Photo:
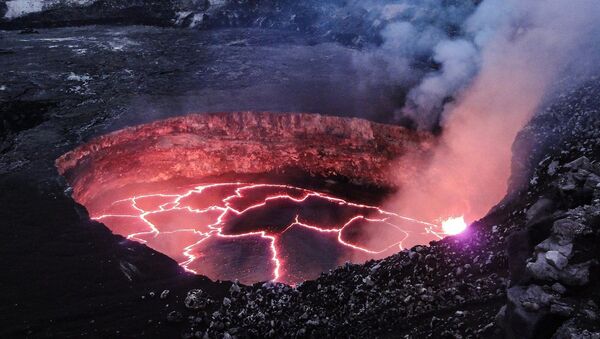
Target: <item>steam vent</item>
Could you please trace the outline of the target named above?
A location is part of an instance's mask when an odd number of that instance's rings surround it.
[[[312,278],[347,261],[361,262],[367,259],[386,256],[405,248],[440,238],[438,226],[380,209],[377,205],[387,192],[397,189],[390,179],[393,171],[395,183],[410,179],[422,164],[399,160],[403,155],[429,152],[435,141],[430,134],[410,131],[402,127],[375,123],[366,120],[298,113],[281,114],[271,113],[236,112],[232,113],[193,114],[128,128],[97,138],[60,157],[56,162],[59,171],[71,184],[75,200],[86,206],[92,218],[103,223],[115,233],[145,244],[173,258],[188,271],[223,280],[239,280],[245,283],[273,280],[294,284]]]

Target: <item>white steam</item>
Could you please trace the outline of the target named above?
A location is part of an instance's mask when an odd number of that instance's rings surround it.
[[[375,26],[381,26],[380,34],[382,42],[378,48],[356,53],[354,64],[362,74],[366,86],[385,83],[392,87],[400,87],[406,91],[406,102],[396,113],[396,118],[410,117],[421,129],[429,129],[437,123],[444,102],[455,93],[465,87],[478,70],[479,51],[470,39],[463,37],[464,33],[461,27],[477,6],[471,1],[463,1],[455,3],[431,0],[420,1],[414,0],[402,0],[389,2],[373,1],[362,2],[360,5],[370,13]]]
[[[511,146],[518,132],[530,119],[549,92],[555,90],[554,85],[566,70],[576,68],[587,60],[598,60],[600,25],[597,19],[600,12],[600,0],[579,0],[575,2],[562,0],[525,1],[515,0],[484,0],[462,26],[463,37],[440,41],[434,48],[434,57],[441,65],[440,69],[426,74],[417,85],[409,91],[407,104],[401,114],[411,114],[421,127],[426,128],[439,119],[438,113],[443,113],[441,142],[427,169],[412,183],[405,186],[400,194],[389,202],[393,207],[411,215],[428,220],[464,215],[471,221],[482,216],[505,195],[510,172]],[[593,68],[584,71],[597,72],[600,67],[591,62]],[[444,103],[450,94],[455,100]]]
[[[411,118],[418,123],[418,126],[429,129],[435,126],[438,122],[437,112],[441,110],[445,100],[466,87],[472,77],[478,72],[480,57],[478,49],[469,41],[461,39],[455,40],[445,40],[438,43],[434,48],[434,54],[433,59],[437,62],[442,65],[440,71],[426,75],[417,87],[413,88],[408,94],[408,98],[407,105],[402,109],[400,113]]]

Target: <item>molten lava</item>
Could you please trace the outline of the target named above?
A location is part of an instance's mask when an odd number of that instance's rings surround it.
[[[401,249],[438,239],[445,233],[440,226],[391,213],[373,205],[380,202],[385,193],[400,188],[393,186],[413,179],[423,167],[422,161],[437,142],[430,134],[408,130],[403,127],[379,124],[365,120],[297,113],[282,114],[246,112],[208,114],[193,114],[128,128],[97,138],[57,159],[57,167],[73,187],[73,198],[87,208],[93,218],[103,223],[115,233],[143,243],[171,257],[189,271],[222,280],[239,280],[244,283],[274,280],[293,284],[312,278],[347,261],[357,262],[389,255]],[[394,161],[409,153],[423,155],[409,161]],[[389,179],[392,165],[396,178]]]
[[[354,203],[318,192],[286,185],[229,183],[203,184],[202,185],[172,193],[143,194],[116,201],[91,218],[103,222],[116,233],[143,243],[176,259],[186,270],[219,279],[236,278],[248,283],[264,280],[274,280],[293,284],[314,277],[324,270],[334,267],[345,261],[388,254],[422,242],[422,236],[441,238],[439,226],[384,211],[377,207]],[[305,245],[311,246],[311,251],[330,251],[322,257],[335,260],[323,263],[304,260],[307,252],[295,252],[292,248]],[[368,238],[360,230],[365,227],[377,228],[378,239]],[[230,251],[232,246],[243,252],[244,258],[231,258],[237,254]]]
[[[442,222],[442,230],[444,234],[449,235],[455,235],[459,234],[463,232],[467,229],[468,226],[464,219],[464,215],[459,217],[451,217],[447,219]]]

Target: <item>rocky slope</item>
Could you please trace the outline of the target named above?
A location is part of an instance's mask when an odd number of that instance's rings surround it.
[[[510,338],[531,337],[572,337],[578,335],[583,335],[582,330],[598,330],[598,299],[600,295],[599,283],[600,225],[600,168],[586,157],[582,157],[566,164],[554,161],[548,169],[547,174],[554,177],[540,193],[541,197],[526,211],[525,228],[511,235],[508,242],[508,246],[514,258],[510,267],[511,286],[507,290],[507,304],[499,311],[498,322]]]
[[[511,236],[507,244],[508,252],[514,259],[510,268],[511,282],[506,306],[502,308],[497,318],[498,324],[511,337],[595,338],[600,336],[600,329],[598,319],[600,299],[599,261],[600,209],[600,167],[600,122],[598,108],[600,104],[597,76],[590,76],[588,81],[563,93],[535,117],[528,127],[522,131],[514,146],[515,150],[527,144],[533,150],[527,154],[516,152],[513,164],[518,172],[526,175],[527,183],[522,190],[514,190],[527,207],[521,212],[524,216],[520,230]],[[514,175],[513,183],[524,179]]]
[[[384,337],[418,337],[597,338],[600,334],[598,318],[600,298],[599,282],[600,190],[600,147],[597,96],[600,90],[593,80],[563,94],[537,116],[521,134],[515,145],[534,145],[524,161],[517,153],[515,163],[536,162],[527,183],[519,186],[484,218],[471,226],[469,233],[431,243],[429,247],[418,246],[385,259],[360,265],[347,265],[324,274],[319,278],[296,287],[268,284],[246,287],[232,284],[228,296],[219,299],[199,290],[189,291],[182,306],[172,310],[166,319],[183,327],[182,337],[257,336],[302,336],[317,337],[331,335],[354,337],[373,335]]]

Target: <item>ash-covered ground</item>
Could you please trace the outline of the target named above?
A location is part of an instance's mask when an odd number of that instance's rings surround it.
[[[194,111],[240,110],[250,106],[257,110],[310,111],[340,115],[362,115],[363,111],[374,112],[369,118],[376,120],[394,104],[393,100],[375,96],[355,84],[358,76],[348,71],[353,49],[286,31],[243,29],[200,31],[169,28],[88,26],[81,28],[38,29],[39,34],[21,34],[17,31],[0,31],[0,207],[0,266],[0,336],[5,337],[289,337],[504,337],[598,338],[600,334],[599,248],[600,232],[600,86],[597,77],[588,74],[576,87],[553,94],[515,141],[512,180],[508,196],[466,233],[360,265],[346,265],[294,287],[270,283],[249,286],[213,281],[186,273],[173,260],[146,247],[112,234],[104,225],[90,220],[86,210],[72,200],[68,186],[55,170],[54,159],[95,136],[126,126]]]

